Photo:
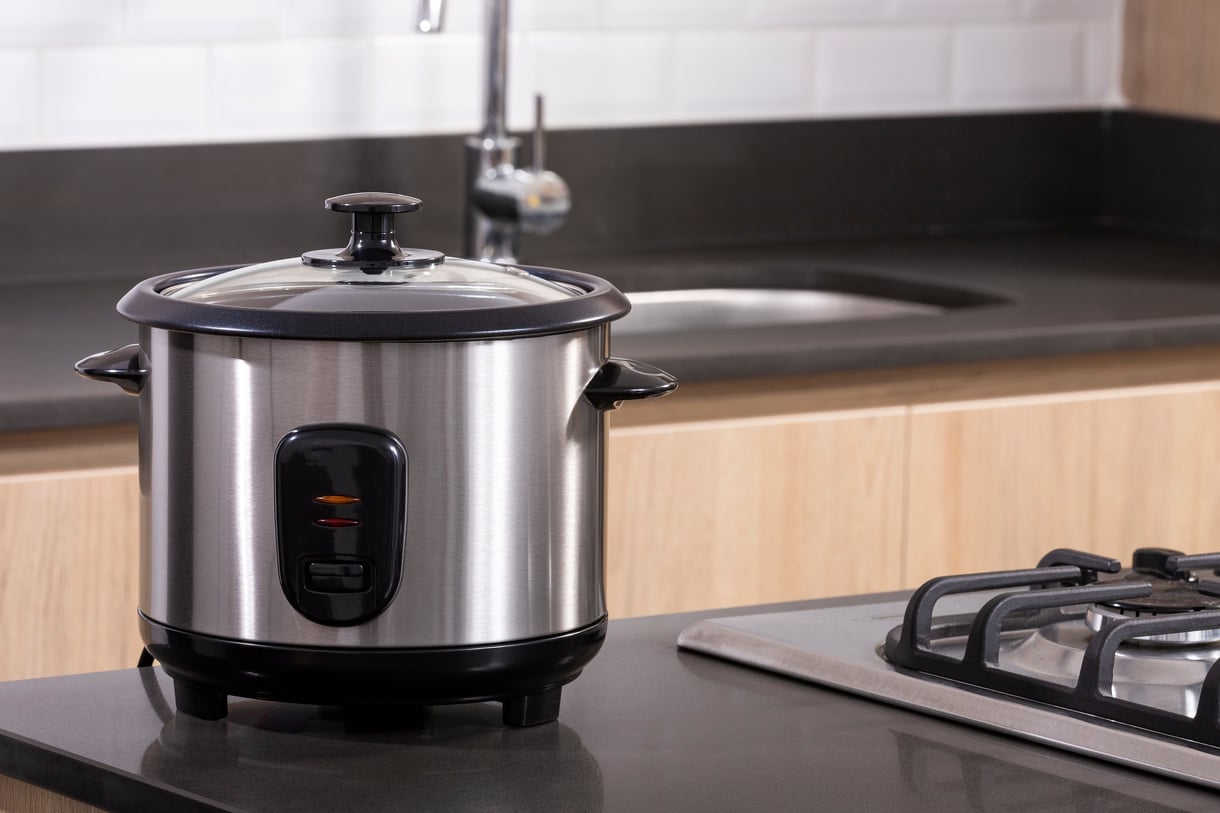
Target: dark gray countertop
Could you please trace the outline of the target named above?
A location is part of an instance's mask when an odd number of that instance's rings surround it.
[[[1220,343],[1220,245],[1100,229],[987,235],[823,242],[801,246],[609,256],[540,256],[534,261],[602,275],[625,290],[729,284],[765,284],[768,278],[799,280],[801,275],[830,270],[967,288],[1005,297],[1009,303],[954,311],[944,315],[793,327],[765,327],[736,331],[697,331],[675,336],[625,336],[614,339],[614,353],[656,364],[686,381],[708,380]],[[0,342],[7,351],[0,363],[5,383],[0,390],[0,431],[134,421],[136,401],[113,387],[81,380],[72,373],[72,363],[85,355],[135,341],[135,328],[114,314],[114,303],[137,279],[0,286]]]
[[[1218,797],[1202,789],[914,713],[676,649],[677,633],[696,617],[743,614],[738,610],[613,621],[604,649],[565,691],[559,722],[517,731],[500,727],[498,704],[439,707],[414,715],[344,716],[334,709],[233,699],[227,721],[210,723],[173,715],[171,682],[159,671],[137,669],[0,684],[0,772],[103,806],[117,809],[366,810],[788,810],[933,811],[978,810],[1213,810]],[[876,596],[754,608],[763,611],[876,600]]]

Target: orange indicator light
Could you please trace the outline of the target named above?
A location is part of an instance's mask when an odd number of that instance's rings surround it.
[[[312,498],[313,502],[326,505],[348,505],[355,504],[360,502],[360,498],[354,496],[342,495],[319,495]]]

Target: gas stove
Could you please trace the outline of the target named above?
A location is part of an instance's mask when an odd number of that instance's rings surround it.
[[[681,632],[679,646],[863,695],[874,699],[1220,789],[1220,667],[1220,583],[1213,580],[1220,554],[1187,555],[1167,548],[1137,549],[1128,568],[1118,560],[1070,549],[1053,550],[1031,569],[938,577],[924,584],[907,600],[699,621]]]

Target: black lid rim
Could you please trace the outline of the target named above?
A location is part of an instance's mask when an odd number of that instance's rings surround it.
[[[173,299],[160,293],[174,285],[193,282],[247,265],[237,264],[175,272],[146,279],[123,296],[116,308],[121,316],[138,324],[175,331],[277,339],[376,341],[444,341],[526,337],[582,330],[623,317],[631,309],[627,298],[605,279],[577,272],[534,266],[516,266],[549,281],[569,284],[585,294],[560,301],[478,309],[412,312],[317,312],[250,308]]]

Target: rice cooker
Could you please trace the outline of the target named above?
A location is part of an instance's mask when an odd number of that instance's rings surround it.
[[[641,362],[609,357],[609,324],[630,310],[625,296],[605,280],[572,271],[476,262],[398,245],[394,217],[420,208],[419,199],[388,193],[355,193],[327,199],[326,208],[353,217],[349,245],[264,263],[176,272],[142,281],[120,300],[117,312],[139,325],[139,343],[85,358],[75,368],[88,378],[112,382],[139,398],[139,472],[141,496],[140,629],[148,651],[173,679],[178,710],[208,720],[226,716],[228,695],[320,704],[434,704],[500,700],[506,725],[532,725],[557,718],[562,686],[575,678],[601,647],[606,628],[603,566],[605,413],[623,401],[664,395],[677,386],[674,377]]]

